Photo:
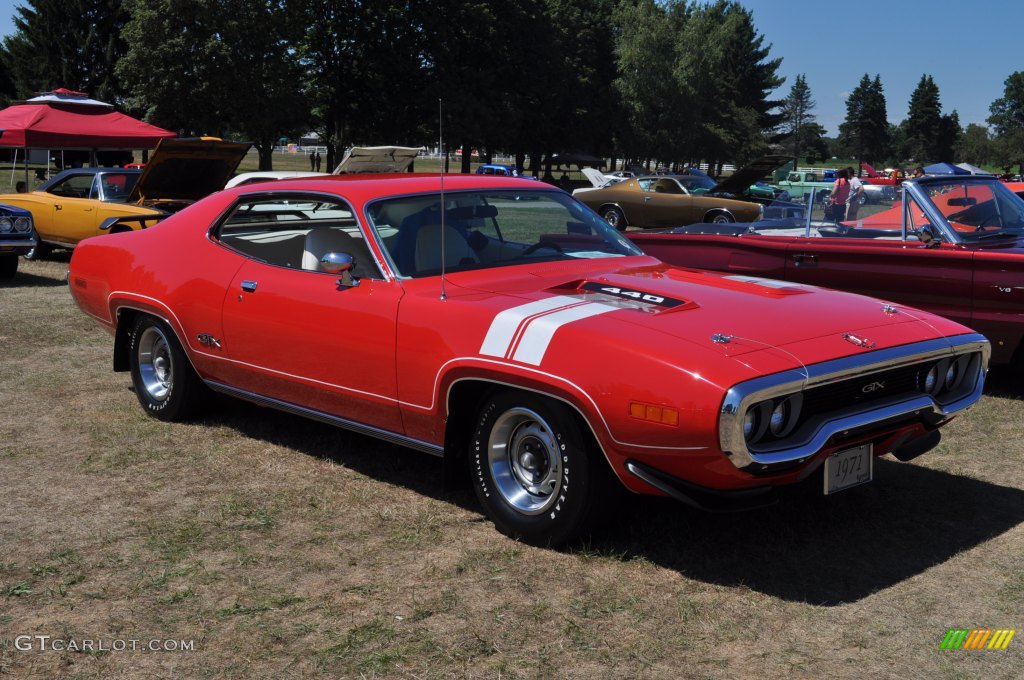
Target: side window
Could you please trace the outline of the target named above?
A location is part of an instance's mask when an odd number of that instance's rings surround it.
[[[80,174],[70,176],[60,183],[51,188],[48,192],[54,195],[71,198],[88,198],[90,194],[90,190],[94,180],[94,176],[90,174]]]
[[[790,173],[789,178],[788,176],[788,181],[793,182],[799,182],[801,179],[799,174],[797,173]]]
[[[674,194],[679,194],[683,193],[679,186],[675,181],[667,179],[659,179],[656,184],[655,191],[659,193]]]
[[[916,231],[926,224],[930,224],[930,221],[918,203],[911,198],[908,202],[909,208],[907,223],[907,240],[917,240]],[[943,240],[940,230],[936,234],[939,240]],[[901,229],[902,225],[897,224],[894,229]]]
[[[818,176],[814,173],[808,173],[806,176],[806,181],[809,182],[814,182],[818,181]]]
[[[654,190],[654,185],[656,180],[649,178],[638,179],[638,182],[641,189],[646,192],[650,192]]]
[[[247,257],[270,265],[309,272],[324,272],[319,261],[328,253],[344,253],[353,256],[354,266],[352,273],[355,278],[383,279],[350,206],[341,201],[325,201],[319,197],[276,195],[272,197],[248,197],[241,200],[219,226],[213,235],[214,239]]]

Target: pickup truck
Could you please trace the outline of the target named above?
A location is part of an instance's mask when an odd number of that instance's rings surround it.
[[[807,194],[813,192],[816,201],[822,201],[830,194],[834,181],[834,175],[831,181],[824,178],[826,171],[819,169],[800,171],[790,171],[787,176],[776,184],[779,188],[788,191],[792,200],[802,201]]]

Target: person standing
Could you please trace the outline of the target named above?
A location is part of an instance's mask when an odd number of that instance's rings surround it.
[[[849,176],[850,189],[846,204],[845,220],[849,221],[856,220],[861,200],[865,190],[862,182],[856,175],[852,167],[846,169]]]
[[[845,219],[846,207],[846,203],[850,193],[850,184],[847,170],[844,168],[839,170],[838,175],[828,199],[832,214],[830,219],[837,224]]]
[[[318,149],[315,154],[315,172],[320,172],[321,166],[321,156]]]
[[[315,150],[309,153],[309,159],[311,168],[311,172],[316,170],[315,169],[316,161]]]

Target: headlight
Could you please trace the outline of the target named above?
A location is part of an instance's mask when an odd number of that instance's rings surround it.
[[[5,217],[0,219],[0,233],[8,233],[12,231],[13,227],[13,223],[11,219]]]
[[[789,407],[787,401],[782,401],[774,408],[771,414],[769,426],[770,431],[774,436],[778,436],[785,426],[788,418]]]
[[[14,220],[14,227],[16,231],[24,233],[31,231],[32,227],[32,222],[31,218],[25,217],[19,217]]]
[[[933,393],[935,387],[938,379],[938,370],[937,366],[933,366],[926,375],[924,388],[926,392]]]
[[[745,413],[743,424],[743,433],[745,438],[749,440],[755,428],[756,422],[756,409],[752,408]]]
[[[957,375],[958,366],[958,362],[952,362],[947,369],[945,375],[944,388],[948,390],[954,386]]]

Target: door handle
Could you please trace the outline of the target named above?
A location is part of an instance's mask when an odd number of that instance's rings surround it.
[[[251,293],[256,291],[258,283],[256,281],[248,280],[243,280],[240,285],[243,291]]]
[[[62,210],[62,206],[59,204],[57,204],[54,206],[55,210],[59,211]]]
[[[796,267],[817,267],[817,255],[811,254],[804,254],[794,254],[793,258],[795,263]]]

